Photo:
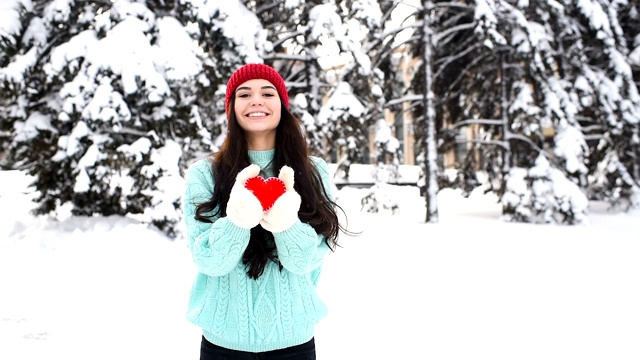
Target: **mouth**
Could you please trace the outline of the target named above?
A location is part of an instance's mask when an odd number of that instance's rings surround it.
[[[268,113],[262,112],[252,112],[245,115],[250,118],[253,117],[263,117],[268,115]]]

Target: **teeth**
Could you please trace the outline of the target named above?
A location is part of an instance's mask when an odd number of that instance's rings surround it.
[[[266,113],[260,112],[254,112],[256,113],[252,113],[248,114],[248,117],[255,117],[262,116],[266,116]]]

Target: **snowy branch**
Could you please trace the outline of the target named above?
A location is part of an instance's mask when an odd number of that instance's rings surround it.
[[[389,107],[406,102],[420,101],[423,100],[423,95],[419,94],[417,95],[411,95],[396,99],[388,101],[385,105],[385,108]]]
[[[306,30],[302,30],[295,32],[288,34],[288,35],[278,39],[277,41],[273,42],[273,47],[276,48],[288,40],[304,34]]]
[[[471,139],[463,138],[459,138],[461,139],[456,139],[455,143],[469,143],[467,142],[477,143],[485,145],[494,145],[499,146],[505,149],[505,150],[509,148],[506,142],[497,140],[489,140],[473,138]]]
[[[467,120],[459,121],[452,125],[451,129],[453,129],[470,124],[475,124],[496,125],[502,125],[503,121],[502,120],[494,119],[465,119]]]
[[[448,64],[449,64],[454,61],[467,55],[468,53],[473,51],[481,47],[480,43],[475,45],[468,47],[468,48],[463,51],[462,51],[455,56],[450,56],[452,57],[445,58],[446,60],[440,67],[439,65],[439,69],[434,75],[434,79],[437,79],[442,72],[444,71]],[[438,63],[437,61],[436,64]]]
[[[285,1],[283,0],[279,0],[281,1],[275,1],[267,5],[264,5],[258,8],[255,12],[256,14],[260,14],[264,12],[268,12],[272,9],[277,7]]]
[[[458,77],[453,81],[451,83],[444,93],[446,95],[442,98],[448,98],[451,91],[467,74],[469,70],[474,68],[474,67],[488,56],[489,55],[484,55],[486,56],[479,56],[473,59],[465,68],[460,71]]]
[[[379,40],[382,40],[390,36],[394,36],[403,31],[407,29],[415,28],[419,28],[422,27],[422,21],[417,21],[408,25],[402,26],[394,29],[388,32],[382,34],[379,38]]]
[[[407,25],[396,28],[388,32],[384,33],[379,36],[376,36],[375,40],[370,43],[365,52],[367,52],[379,46],[379,44],[389,37],[395,37],[399,33],[407,29],[418,28],[422,26],[422,21],[418,21]],[[409,42],[407,41],[397,45],[396,48]]]
[[[435,8],[457,8],[465,10],[472,12],[475,8],[466,4],[463,4],[459,2],[440,2],[442,3],[437,3],[433,4],[434,9]]]
[[[291,55],[280,53],[275,53],[272,55],[266,55],[262,58],[265,60],[283,60],[304,61],[302,62],[316,60],[316,57],[311,56],[302,54],[298,55]]]
[[[142,137],[149,137],[150,135],[148,131],[142,131],[132,128],[123,127],[116,131],[108,131],[109,133],[114,134],[125,134],[134,135]]]
[[[477,25],[474,21],[474,23],[463,24],[456,26],[450,28],[440,33],[436,33],[434,36],[434,42],[436,45],[439,41],[447,36],[460,31],[474,29]]]

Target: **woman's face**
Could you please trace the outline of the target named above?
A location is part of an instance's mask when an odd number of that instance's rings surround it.
[[[280,97],[276,89],[269,81],[262,79],[253,79],[242,84],[235,90],[234,109],[236,118],[241,128],[249,135],[256,136],[254,135],[268,136],[272,135],[275,140],[275,130],[280,121],[281,115],[281,102]]]

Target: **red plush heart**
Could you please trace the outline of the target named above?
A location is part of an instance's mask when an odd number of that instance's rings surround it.
[[[280,196],[285,193],[286,188],[284,182],[280,179],[276,177],[271,177],[265,180],[262,176],[257,176],[247,180],[245,183],[245,187],[249,190],[259,199],[264,211],[268,211]]]

